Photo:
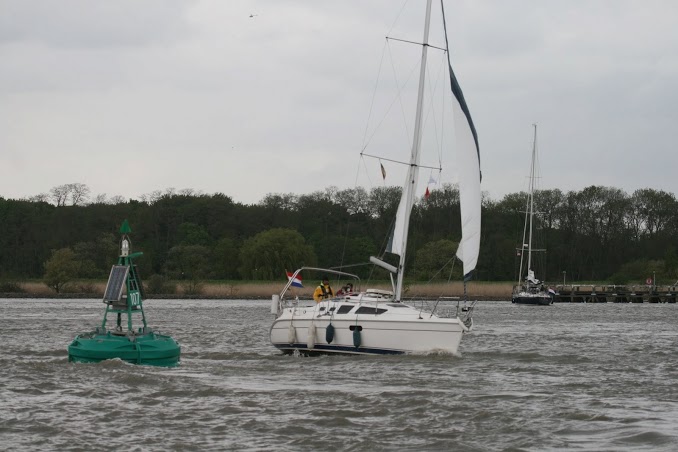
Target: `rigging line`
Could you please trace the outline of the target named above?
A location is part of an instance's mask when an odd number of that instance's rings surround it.
[[[439,146],[438,151],[439,166],[440,166],[442,172],[442,158],[444,146],[445,138],[444,129],[445,121],[446,101],[449,96],[441,95],[442,103],[441,110],[441,120],[440,125],[441,127],[439,141],[437,140]],[[444,61],[441,61],[440,70],[441,74],[438,79],[439,81],[444,79],[445,72],[445,68]],[[436,128],[436,137],[438,140],[438,132]]]
[[[441,142],[438,136],[438,125],[436,120],[437,116],[435,106],[436,93],[438,89],[438,83],[441,79],[439,77],[434,85],[431,81],[425,85],[428,89],[430,98],[430,105],[426,113],[426,117],[424,120],[424,124],[428,123],[430,116],[432,116],[433,120],[432,122],[434,130],[434,135],[438,154],[439,166],[442,167],[441,160],[442,162],[442,151]],[[427,71],[427,78],[431,80],[430,74],[434,71]],[[444,100],[445,96],[443,94],[442,99]],[[441,126],[441,135],[442,133],[442,124]],[[440,69],[436,72],[440,73]]]
[[[358,181],[360,173],[360,161],[357,167],[356,174],[354,182],[354,196],[356,196],[356,199],[354,199],[356,214],[363,211],[363,207],[359,198],[358,189]],[[351,213],[349,212],[349,219],[346,226],[346,234],[344,238],[344,243],[340,262],[343,266],[343,263],[346,253],[347,244],[349,236],[349,230],[351,223]],[[369,175],[367,172],[367,168],[365,167],[366,176],[370,182]],[[360,160],[364,163],[364,159],[361,154]]]
[[[443,265],[444,266],[439,269],[438,273],[442,272],[443,269],[448,265],[450,261],[452,261],[452,265],[450,271],[450,272],[447,283],[449,284],[452,278],[452,274],[454,270],[454,265],[456,261],[456,255],[454,255]],[[434,305],[433,309],[431,310],[431,314],[431,318],[435,312],[437,308],[439,303],[443,296],[443,293],[442,288],[439,296]],[[459,305],[459,303],[456,304]]]
[[[344,237],[344,241],[342,251],[340,262],[343,265],[344,260],[346,253],[347,244],[349,235],[349,231],[351,223],[351,213],[347,211],[349,217],[347,221],[346,228],[346,233]],[[357,195],[357,183],[360,171],[360,161],[357,167],[355,180],[354,183],[354,190],[353,192],[356,197]],[[354,203],[357,203],[356,207],[358,210],[362,210],[358,200],[354,198]]]
[[[408,125],[402,98],[402,90],[397,77],[397,71],[396,73],[393,57],[390,51],[390,45],[389,47],[389,52],[391,64],[394,80],[396,84],[397,90],[397,99],[399,102],[403,118],[403,122],[407,139],[410,141],[411,135],[410,137]],[[416,65],[413,66],[413,72],[416,67]],[[411,71],[408,81],[412,74]]]
[[[366,263],[361,263],[345,265],[330,267],[329,268],[333,270],[338,270],[346,268],[350,268],[354,267],[363,266],[374,265],[370,262],[364,262]]]
[[[442,168],[441,167],[437,167],[424,165],[413,165],[409,162],[405,162],[397,160],[373,155],[365,153],[361,153],[361,157],[366,157],[375,158],[375,159],[388,161],[394,163],[400,164],[406,166],[417,166],[418,168],[422,168],[436,170],[442,170]]]
[[[399,20],[409,0],[405,0],[402,5],[398,13],[389,30],[387,34],[388,35],[390,35],[394,28],[396,24]]]
[[[431,276],[431,277],[427,282],[427,283],[431,283],[442,271],[452,260],[453,263],[451,271],[454,269],[454,260],[456,256],[452,256],[442,267],[437,270],[435,274]],[[450,272],[450,277],[449,277],[447,282],[449,283],[451,278],[451,274]],[[442,293],[439,295],[442,296]]]
[[[395,73],[395,69],[393,63],[393,57],[390,51],[390,46],[386,46],[389,51],[389,57],[394,74],[395,83],[397,88],[397,94],[394,98],[390,105],[389,105],[381,119],[374,129],[374,130],[363,146],[363,152],[368,146],[381,127],[385,120],[387,116],[393,108],[396,102],[400,100],[401,110],[403,109],[401,97],[401,91],[400,84]],[[417,67],[415,63],[411,69],[409,74],[403,86],[407,85],[415,72]],[[406,132],[408,135],[407,139],[409,140],[409,132]],[[404,121],[406,126],[408,122]]]
[[[444,52],[447,50],[430,44],[424,44],[420,42],[413,41],[386,36],[386,39],[405,43],[413,44],[419,46],[427,46],[427,47],[443,51]]]
[[[374,186],[370,177],[369,172],[362,153],[361,152],[360,161],[361,161],[364,168],[365,173],[365,177],[367,178],[370,189],[372,189]],[[355,185],[357,188],[358,184],[358,180],[360,173],[360,163],[359,166],[358,171],[356,175]]]
[[[379,83],[379,81],[387,46],[387,41],[385,41],[384,46],[382,50],[382,54],[379,65],[377,76],[375,82],[372,98],[369,111],[368,116],[366,123],[365,128],[363,139],[363,150],[366,146],[366,140],[370,122],[373,110],[376,97],[377,90]]]

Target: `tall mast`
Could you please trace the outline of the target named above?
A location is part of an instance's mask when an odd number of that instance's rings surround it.
[[[427,0],[423,39],[422,42],[422,51],[415,122],[414,134],[411,155],[410,164],[404,186],[403,198],[406,202],[404,210],[404,230],[401,238],[402,242],[398,271],[395,300],[400,301],[402,292],[404,273],[404,268],[411,210],[414,202],[415,190],[417,186],[420,155],[420,151],[422,136],[421,132],[425,81],[429,34],[431,9],[432,0]]]
[[[532,157],[531,168],[530,173],[529,196],[530,203],[529,210],[529,229],[528,252],[528,259],[527,268],[529,272],[531,269],[531,256],[532,246],[533,224],[534,180],[535,182],[535,165],[537,142],[537,125],[533,123],[534,129],[534,133]]]

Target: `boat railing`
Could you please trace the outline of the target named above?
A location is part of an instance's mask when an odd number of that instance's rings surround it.
[[[355,281],[354,286],[355,290],[360,290],[360,277],[354,274],[333,269],[314,267],[301,267],[294,272],[288,279],[287,283],[278,296],[277,305],[277,312],[281,312],[287,306],[290,301],[289,299],[285,298],[285,295],[294,282],[302,271],[307,271],[320,272],[323,274],[330,274],[350,278]],[[296,295],[291,301],[294,303],[299,303],[299,299]]]
[[[459,316],[460,302],[460,297],[452,296],[442,296],[435,298],[422,298],[420,297],[408,299],[402,301],[418,310],[423,314],[434,314],[440,317],[451,318]]]
[[[357,275],[337,270],[331,269],[312,267],[302,267],[297,269],[288,280],[287,284],[284,287],[280,294],[280,299],[282,300],[285,294],[295,280],[296,277],[303,271],[314,271],[321,272],[325,274],[329,273],[335,275],[348,277],[353,279],[357,282],[353,286],[356,287],[358,291],[360,287],[360,279]]]

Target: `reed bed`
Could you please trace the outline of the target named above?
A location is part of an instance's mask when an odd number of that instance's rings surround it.
[[[279,294],[283,287],[283,282],[245,282],[241,281],[221,282],[203,282],[194,287],[190,287],[180,281],[170,283],[175,292],[166,294],[147,294],[149,298],[182,298],[247,299],[262,299],[269,298],[274,294]],[[99,281],[89,281],[71,282],[60,295],[40,281],[19,282],[24,296],[40,297],[51,298],[49,297],[90,296],[94,298],[102,298],[107,282]],[[464,295],[463,282],[452,282],[448,283],[411,283],[405,285],[404,298],[422,297],[426,298],[449,297],[460,297]],[[467,295],[469,299],[507,300],[511,298],[512,284],[505,282],[482,282],[472,281],[467,284]],[[316,286],[308,286],[301,288],[290,288],[290,294],[302,298],[311,298]],[[371,288],[386,290],[391,290],[390,283],[382,282],[368,285]],[[334,290],[338,290],[340,286],[333,286]]]

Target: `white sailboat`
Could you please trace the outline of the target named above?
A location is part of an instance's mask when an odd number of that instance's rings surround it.
[[[534,123],[534,134],[530,173],[529,186],[526,209],[526,214],[522,245],[520,252],[521,257],[520,264],[518,285],[514,286],[512,297],[512,302],[517,304],[540,305],[552,305],[555,293],[546,288],[542,281],[536,278],[532,265],[533,242],[534,193],[535,189],[535,167],[537,151],[537,125]],[[527,270],[524,279],[520,281],[523,277],[523,269]]]
[[[368,289],[360,292],[360,279],[355,275],[337,270],[303,267],[294,272],[280,294],[273,295],[271,310],[276,316],[270,330],[270,339],[273,345],[284,352],[313,352],[359,354],[396,354],[440,351],[453,354],[457,352],[463,334],[472,328],[472,306],[466,310],[450,307],[446,313],[437,312],[438,302],[430,311],[402,301],[407,245],[411,210],[415,201],[420,165],[424,95],[432,0],[428,0],[426,7],[414,132],[407,173],[397,214],[389,252],[400,256],[397,267],[375,257],[370,261],[391,273],[392,290]],[[479,153],[477,136],[467,105],[453,71],[447,51],[447,61],[456,130],[455,137],[458,159],[454,164],[458,165],[462,236],[456,255],[462,262],[465,279],[470,277],[476,265],[479,250],[481,202]],[[305,302],[287,294],[302,273],[311,271],[354,279],[354,292],[316,302]],[[441,1],[442,20],[444,26],[444,12]]]

